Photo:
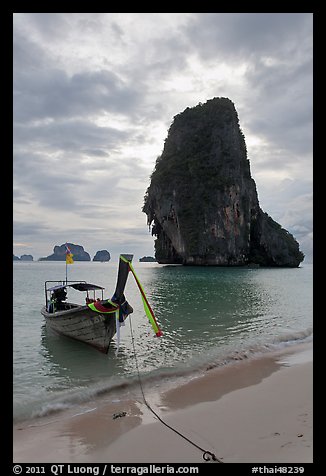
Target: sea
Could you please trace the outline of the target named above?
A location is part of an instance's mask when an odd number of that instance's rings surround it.
[[[137,262],[133,265],[163,333],[157,338],[144,311],[142,300],[133,276],[130,272],[124,294],[134,310],[121,328],[119,347],[115,336],[107,355],[87,345],[53,333],[46,325],[41,309],[45,302],[44,284],[45,280],[64,280],[66,275],[66,262],[13,262],[13,413],[14,423],[38,418],[69,409],[82,409],[89,402],[101,397],[114,400],[122,397],[139,384],[139,375],[143,383],[153,388],[162,384],[173,385],[180,381],[185,381],[208,368],[229,365],[239,360],[251,358],[313,339],[313,264],[303,264],[296,268],[198,267]],[[95,262],[75,262],[67,267],[68,280],[82,280],[105,287],[105,298],[111,298],[116,284],[118,263],[112,259],[109,263]],[[84,296],[75,290],[72,302],[83,302]]]

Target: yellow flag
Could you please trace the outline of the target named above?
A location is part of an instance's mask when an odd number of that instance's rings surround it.
[[[67,253],[66,256],[66,264],[73,264],[74,262],[73,258],[73,254],[71,253]]]
[[[72,256],[73,258],[73,254],[72,254],[70,249],[67,243],[65,244],[66,252],[66,264],[73,264],[73,261],[74,263]]]

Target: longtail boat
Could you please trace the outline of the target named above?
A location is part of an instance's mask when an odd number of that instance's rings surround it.
[[[133,255],[124,254],[120,256],[116,288],[111,298],[104,299],[104,287],[82,281],[45,281],[45,306],[40,310],[46,321],[47,326],[59,334],[72,338],[90,345],[102,352],[107,353],[113,338],[128,315],[132,313],[133,309],[126,299],[124,293],[129,271],[132,271],[141,294],[145,310],[157,336],[162,335],[151,308],[141,285],[132,266]],[[85,301],[82,305],[67,301],[67,293],[72,289],[85,293]]]

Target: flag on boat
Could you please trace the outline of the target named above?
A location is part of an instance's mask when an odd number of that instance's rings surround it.
[[[72,254],[70,249],[67,244],[65,244],[66,252],[66,264],[73,264],[74,262],[73,258],[73,254]]]

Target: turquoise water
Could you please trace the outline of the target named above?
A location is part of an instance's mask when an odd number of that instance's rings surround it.
[[[162,338],[157,338],[144,312],[137,286],[131,274],[128,279],[125,295],[134,309],[131,322],[139,368],[144,379],[154,383],[166,379],[179,378],[212,365],[220,365],[312,339],[312,264],[292,269],[260,268],[235,268],[164,266],[156,263],[135,263],[134,267],[145,290],[151,305],[164,334]],[[52,334],[47,328],[40,310],[44,302],[44,280],[65,279],[65,262],[15,262],[13,266],[14,290],[14,308],[13,321],[14,421],[40,416],[85,402],[99,395],[123,392],[136,381],[136,368],[132,343],[129,317],[121,331],[119,354],[115,355],[116,343],[114,339],[108,354],[104,355],[84,344]],[[68,279],[87,281],[106,287],[105,297],[111,297],[115,287],[118,263],[76,262],[68,267]],[[80,294],[76,290],[73,301],[81,303]]]

